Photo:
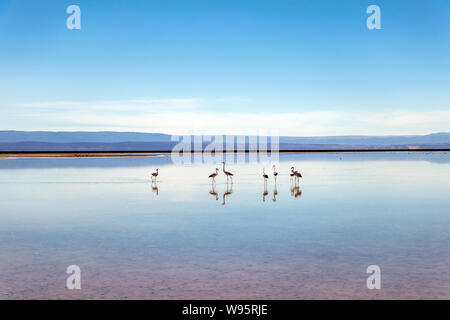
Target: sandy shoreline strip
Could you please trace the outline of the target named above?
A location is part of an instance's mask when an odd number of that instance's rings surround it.
[[[90,153],[80,152],[60,153],[56,152],[56,153],[49,152],[44,154],[45,153],[34,153],[8,153],[0,154],[0,159],[19,159],[42,158],[104,158],[127,157],[160,157],[165,155],[158,153],[128,153],[130,152],[118,153],[100,152]]]
[[[123,152],[119,151],[97,152],[91,152],[86,152],[0,152],[0,159],[20,159],[43,158],[106,158],[129,157],[163,157],[171,155],[171,151],[137,151]],[[439,152],[450,152],[450,149],[367,149],[349,150],[343,149],[345,150],[280,150],[279,153],[378,153],[376,152],[385,153],[391,153],[406,152],[410,153]]]

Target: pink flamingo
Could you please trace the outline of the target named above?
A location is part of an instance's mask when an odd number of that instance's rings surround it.
[[[156,182],[156,179],[159,173],[158,174],[158,169],[157,167],[156,172],[155,172],[151,174],[151,178],[152,182],[154,178]]]
[[[275,168],[276,170],[276,166],[275,165],[271,166],[273,167],[273,173],[275,180],[276,181],[278,174],[278,172],[276,172]]]
[[[290,177],[291,181],[291,183],[294,176],[295,176],[294,167],[291,167],[291,171],[290,175],[291,179]]]
[[[210,176],[209,174],[209,178],[212,178],[212,182],[216,183],[215,182],[215,178],[218,174],[218,170],[220,169],[216,168],[215,170],[216,170],[214,174],[213,172]]]
[[[269,177],[268,176],[265,172],[265,168],[263,168],[263,175],[262,175],[264,179],[264,182],[266,182]]]
[[[232,173],[225,170],[225,162],[222,162],[223,166],[223,171],[224,173],[227,177],[227,182],[229,178],[231,178],[231,182],[233,182],[233,178],[232,180],[233,175]]]

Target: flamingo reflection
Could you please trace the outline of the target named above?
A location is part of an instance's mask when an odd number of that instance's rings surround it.
[[[263,198],[263,202],[265,202],[265,197],[268,195],[267,184],[265,180],[264,185]]]
[[[296,184],[293,186],[291,186],[291,196],[295,197],[296,198],[297,198],[302,195],[302,191],[298,185]]]
[[[227,188],[223,195],[223,200],[222,205],[225,205],[226,203],[226,196],[230,195],[232,192],[232,185],[231,183],[231,188],[227,182]]]
[[[159,189],[156,183],[156,181],[155,181],[151,183],[151,186],[152,190],[156,195],[157,197],[159,194]]]
[[[218,198],[219,200],[218,194],[215,190],[215,184],[212,184],[211,189],[209,192],[211,195],[215,196],[217,202]]]

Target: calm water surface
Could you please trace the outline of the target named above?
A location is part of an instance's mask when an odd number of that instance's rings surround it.
[[[450,298],[450,153],[410,153],[337,154],[280,154],[279,176],[275,185],[272,175],[265,188],[261,174],[261,163],[229,163],[227,169],[235,174],[234,184],[227,184],[224,174],[219,174],[214,188],[207,177],[217,166],[209,164],[174,165],[169,157],[81,159],[0,159],[0,299],[68,298],[73,299],[139,298],[158,299],[170,298],[215,299],[227,298],[242,299],[413,299]],[[83,289],[70,291],[65,288],[67,265],[80,265]],[[368,290],[366,286],[366,267],[379,264],[382,274],[382,290]],[[298,188],[290,183],[289,168],[293,165],[304,174]],[[155,185],[149,182],[149,175],[158,166],[160,173]],[[272,173],[268,165],[265,172]]]

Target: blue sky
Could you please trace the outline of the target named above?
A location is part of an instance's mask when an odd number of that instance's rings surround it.
[[[0,130],[104,130],[191,133],[242,133],[246,130],[273,130],[289,135],[392,134],[416,134],[450,130],[450,1],[264,1],[260,0],[158,1],[68,1],[58,0],[50,1],[0,0]],[[81,30],[67,30],[65,9],[73,3],[81,7]],[[376,3],[381,9],[381,30],[368,30],[366,26],[366,7]]]

